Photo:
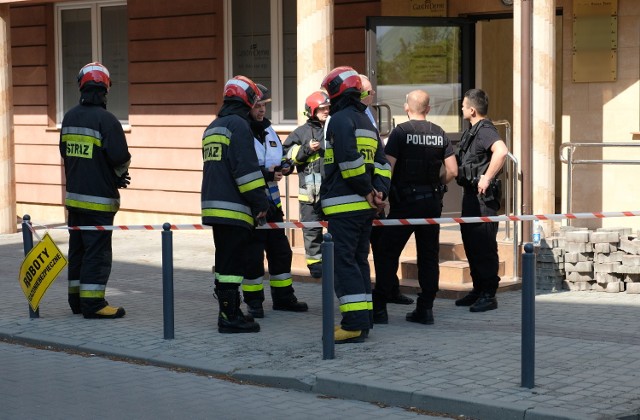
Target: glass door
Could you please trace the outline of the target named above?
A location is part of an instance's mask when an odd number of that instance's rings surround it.
[[[426,90],[430,95],[431,110],[428,119],[443,127],[446,132],[457,133],[462,131],[463,125],[460,109],[463,93],[472,86],[474,78],[474,21],[456,18],[389,17],[367,17],[367,71],[377,95],[376,109],[380,130],[383,135],[396,125],[407,120],[403,107],[407,93],[416,89]]]
[[[376,92],[376,103],[372,106],[376,112],[380,133],[384,141],[394,126],[408,119],[403,108],[406,96],[411,90],[422,89],[429,93],[431,110],[427,118],[442,127],[455,146],[460,139],[465,124],[461,114],[462,95],[473,86],[475,78],[475,21],[457,18],[390,17],[367,17],[367,48],[366,55],[367,73]],[[460,215],[461,191],[454,183],[444,198],[442,217],[450,217]]]

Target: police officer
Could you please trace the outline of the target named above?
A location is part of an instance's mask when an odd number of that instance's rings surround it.
[[[365,113],[366,106],[360,102],[361,82],[357,72],[352,67],[342,66],[334,69],[323,79],[322,86],[329,95],[331,102],[330,112],[331,116],[326,132],[325,153],[323,169],[324,173],[320,192],[322,209],[329,222],[327,231],[333,236],[335,257],[335,291],[339,300],[342,317],[341,325],[335,329],[335,343],[364,342],[372,325],[371,281],[368,259],[370,235],[374,215],[385,206],[383,202],[387,195],[390,182],[390,166],[383,153],[382,144],[375,128]]]
[[[128,169],[131,158],[122,126],[116,117],[106,110],[106,96],[111,85],[111,81],[108,69],[97,61],[83,66],[77,77],[80,93],[80,104],[69,110],[63,118],[59,146],[64,165],[66,180],[66,190],[65,205],[68,211],[68,226],[81,226],[112,225],[120,204],[119,188],[126,188],[130,180]],[[112,231],[71,230],[69,240],[68,301],[74,315],[82,313],[85,318],[119,318],[125,315],[124,308],[110,306],[105,299],[105,292],[112,265]]]
[[[462,105],[463,117],[471,122],[471,127],[463,134],[458,155],[459,170],[456,180],[464,189],[462,204],[462,217],[495,216],[500,208],[501,186],[496,177],[502,169],[508,150],[495,127],[486,117],[488,111],[489,101],[487,94],[479,89],[471,89],[465,93]],[[454,303],[458,306],[469,306],[471,312],[481,312],[497,309],[497,300],[495,296],[500,278],[498,274],[499,264],[497,241],[498,222],[487,223],[465,223],[460,225],[463,243],[473,282],[473,289],[469,294]]]
[[[284,149],[287,157],[293,161],[298,172],[299,188],[298,193],[300,221],[305,222],[313,222],[322,220],[322,213],[319,208],[320,196],[322,155],[324,155],[324,128],[329,112],[330,100],[328,95],[322,91],[315,91],[305,99],[305,114],[308,118],[304,124],[296,128],[287,138],[284,143]],[[322,264],[321,245],[323,240],[321,227],[303,227],[303,235],[307,266],[313,278],[322,278]]]
[[[410,120],[395,127],[390,134],[385,149],[386,156],[391,165],[392,173],[389,219],[409,218],[436,218],[441,216],[443,194],[445,185],[456,177],[458,167],[453,149],[443,129],[425,118],[430,110],[428,93],[422,90],[414,90],[407,95],[404,109]],[[376,285],[373,295],[374,322],[384,324],[388,322],[386,304],[393,295],[395,286],[399,282],[397,276],[400,255],[411,234],[415,233],[417,251],[418,275],[421,291],[418,295],[416,309],[405,317],[407,321],[425,324],[434,324],[433,305],[439,282],[439,240],[440,224],[381,228],[379,241],[374,251],[374,257],[376,273]]]
[[[215,251],[214,296],[219,300],[218,332],[223,333],[245,333],[258,332],[261,326],[250,317],[245,317],[240,308],[240,287],[244,277],[246,252],[250,244],[256,220],[264,218],[269,207],[265,181],[256,156],[253,137],[249,123],[249,113],[261,96],[260,91],[253,81],[243,76],[236,76],[225,83],[223,104],[216,118],[206,129],[202,139],[203,161],[203,177],[201,193],[202,223],[212,226]]]
[[[283,229],[259,229],[254,231],[247,250],[247,260],[244,279],[242,285],[244,300],[248,307],[249,314],[256,318],[264,318],[263,302],[264,298],[264,258],[266,253],[269,272],[269,280],[274,310],[301,312],[308,311],[307,303],[298,301],[293,289],[291,272],[292,250]],[[283,149],[282,144],[269,119],[265,117],[267,103],[271,101],[271,93],[264,85],[257,84],[261,97],[249,113],[251,129],[254,137],[254,146],[260,168],[267,185],[267,195],[269,199],[269,207],[265,222],[283,222],[283,214],[278,183],[291,169],[287,160],[283,160]]]

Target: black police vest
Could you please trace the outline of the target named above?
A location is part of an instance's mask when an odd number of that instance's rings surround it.
[[[399,138],[400,146],[400,154],[394,168],[392,182],[399,187],[412,186],[430,186],[436,188],[440,185],[440,172],[442,164],[443,152],[447,145],[445,132],[438,126],[427,121],[423,122],[408,121],[397,126],[405,133]]]
[[[456,155],[459,168],[457,180],[459,184],[464,180],[469,183],[473,183],[479,177],[484,174],[490,163],[491,155],[479,149],[478,143],[474,141],[479,130],[483,127],[490,127],[494,125],[487,119],[483,119],[472,127],[465,131],[460,142],[458,151]]]

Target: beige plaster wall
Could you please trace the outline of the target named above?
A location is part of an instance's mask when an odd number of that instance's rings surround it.
[[[639,145],[635,148],[600,148],[578,149],[575,157],[579,159],[609,159],[640,160],[640,143],[637,133],[640,129],[640,2],[633,0],[618,0],[618,49],[617,80],[613,82],[587,83],[573,83],[572,78],[572,0],[558,1],[563,7],[563,55],[562,142],[604,143],[621,142],[633,142]],[[619,211],[640,209],[640,189],[637,182],[640,177],[640,165],[579,165],[573,170],[572,212]],[[594,220],[574,221],[571,225],[593,227],[629,226],[640,229],[640,217]],[[567,165],[563,165],[563,211],[567,211]]]

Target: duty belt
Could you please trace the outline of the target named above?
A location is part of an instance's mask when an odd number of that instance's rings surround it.
[[[435,197],[435,192],[433,187],[429,185],[409,185],[411,186],[404,187],[399,190],[401,196],[412,201],[416,201],[426,199],[430,199]]]

